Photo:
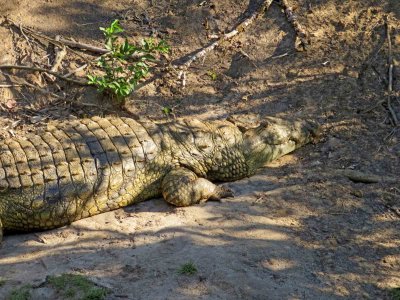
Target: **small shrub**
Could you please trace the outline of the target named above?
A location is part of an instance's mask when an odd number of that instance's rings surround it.
[[[173,110],[171,107],[165,106],[161,108],[162,113],[168,118],[169,117],[172,115],[172,116],[174,115]]]
[[[390,296],[392,300],[400,300],[400,287],[396,288],[394,288],[390,290]]]
[[[49,276],[47,281],[52,287],[56,289],[59,294],[60,294],[65,298],[70,298],[77,297],[84,300],[100,300],[105,298],[107,293],[107,289],[96,286],[92,281],[81,275],[67,274],[63,274],[59,276]]]
[[[24,285],[24,286],[17,288],[13,290],[8,298],[8,300],[29,300],[30,298],[31,285]]]
[[[120,25],[119,20],[114,20],[108,28],[99,27],[105,37],[105,46],[110,52],[101,56],[97,64],[104,73],[103,77],[92,74],[88,74],[88,83],[96,86],[98,90],[109,94],[119,102],[123,102],[134,90],[141,79],[145,77],[149,72],[149,62],[155,61],[155,55],[161,53],[169,53],[169,47],[164,40],[157,42],[150,38],[142,40],[141,45],[131,45],[126,38],[123,43],[118,43],[118,35],[124,31]]]
[[[210,79],[214,81],[217,80],[217,74],[216,72],[211,70],[212,71],[208,71],[207,74],[210,78]]]
[[[186,275],[193,275],[197,273],[198,271],[196,267],[193,263],[194,262],[190,262],[183,264],[179,270],[178,271],[179,274]]]
[[[0,287],[2,287],[6,282],[6,280],[4,278],[0,277]]]

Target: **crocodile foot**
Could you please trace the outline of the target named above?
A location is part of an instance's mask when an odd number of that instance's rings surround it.
[[[206,179],[198,177],[195,173],[188,169],[182,167],[174,169],[166,175],[162,183],[162,193],[165,200],[170,203],[177,206],[187,206],[210,200],[219,200],[226,197],[233,197],[233,192],[229,189],[222,186],[218,186]]]

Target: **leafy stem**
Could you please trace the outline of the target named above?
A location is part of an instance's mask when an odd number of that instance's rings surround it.
[[[157,42],[150,38],[142,40],[139,45],[133,45],[126,39],[121,43],[118,42],[118,35],[125,31],[120,25],[119,20],[114,20],[109,27],[99,27],[105,37],[105,46],[110,52],[102,56],[98,61],[98,66],[104,75],[100,76],[92,74],[88,74],[88,83],[96,86],[99,91],[109,94],[119,102],[123,102],[127,96],[128,96],[134,91],[140,80],[147,76],[149,72],[149,63],[156,61],[156,55],[168,53],[170,48],[164,40]]]

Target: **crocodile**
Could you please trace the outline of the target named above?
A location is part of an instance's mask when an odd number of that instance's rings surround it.
[[[286,120],[274,117],[257,118],[250,115],[234,115],[224,120],[201,121],[193,118],[185,118],[157,123],[145,118],[136,119],[120,117],[96,117],[50,123],[22,137],[13,137],[0,141],[0,244],[4,232],[44,230],[60,227],[84,218],[130,205],[134,203],[161,196],[169,203],[178,206],[187,206],[209,200],[216,200],[234,195],[229,188],[212,183],[232,181],[251,176],[263,165],[313,140],[318,131],[318,123],[307,120]]]

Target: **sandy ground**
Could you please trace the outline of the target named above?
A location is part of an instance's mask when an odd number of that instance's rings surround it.
[[[235,192],[236,198],[185,208],[174,208],[157,199],[73,223],[67,227],[45,232],[6,236],[0,250],[0,299],[6,299],[11,292],[26,284],[32,284],[31,299],[44,299],[40,286],[47,276],[68,273],[85,275],[97,284],[109,289],[108,299],[390,299],[389,290],[400,287],[400,187],[398,183],[354,183],[336,170],[349,169],[400,179],[400,130],[393,127],[385,107],[376,103],[386,98],[388,49],[385,23],[387,17],[391,27],[394,66],[394,95],[392,105],[399,119],[400,4],[397,0],[366,1],[316,0],[290,0],[301,24],[310,32],[311,46],[304,52],[297,52],[294,46],[295,33],[276,3],[244,33],[195,64],[189,71],[185,90],[181,86],[175,73],[164,75],[137,91],[122,109],[112,105],[92,90],[59,82],[55,86],[39,74],[22,72],[0,73],[1,84],[10,83],[10,78],[24,78],[29,82],[70,98],[72,102],[60,101],[31,89],[13,87],[0,89],[1,136],[19,135],[49,120],[108,114],[120,115],[145,114],[154,119],[163,119],[162,107],[172,107],[176,116],[194,116],[204,119],[224,118],[231,113],[256,112],[268,115],[310,117],[323,123],[323,134],[319,143],[306,146],[262,169],[256,176],[227,184]],[[59,35],[99,46],[103,40],[98,29],[116,18],[121,19],[127,35],[134,42],[151,35],[168,40],[173,50],[169,60],[175,60],[205,45],[210,35],[224,33],[258,7],[261,1],[163,1],[96,1],[70,0],[0,1],[0,63],[35,64],[45,67],[51,66],[51,46],[25,36],[15,27],[6,22],[5,17],[52,37]],[[78,56],[70,51],[60,71],[67,73],[83,63],[90,55]],[[190,261],[198,270],[194,275],[179,275],[180,268]],[[216,80],[210,79],[209,72],[216,73]]]

